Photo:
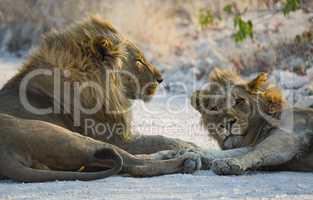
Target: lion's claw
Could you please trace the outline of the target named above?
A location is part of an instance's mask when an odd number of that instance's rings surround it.
[[[218,159],[213,161],[211,168],[214,173],[218,175],[242,175],[245,171],[242,167],[237,160],[233,159]]]
[[[189,152],[194,153],[200,156],[201,162],[201,168],[199,169],[206,170],[210,169],[210,168],[212,164],[213,160],[214,159],[209,158],[203,153],[201,149],[188,149],[186,150],[182,150],[181,153],[185,152]]]
[[[183,161],[182,165],[182,173],[193,173],[196,171],[201,169],[202,165],[201,157],[200,153],[193,149],[186,149],[184,150],[179,150],[177,151],[173,150],[163,151],[158,153],[158,157],[162,158],[161,159],[161,160],[180,159]]]

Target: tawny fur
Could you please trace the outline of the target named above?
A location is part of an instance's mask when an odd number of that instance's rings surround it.
[[[88,180],[106,177],[117,173],[121,170],[135,176],[150,176],[181,172],[192,172],[202,166],[198,154],[188,152],[182,155],[175,152],[194,145],[178,140],[165,138],[161,136],[139,136],[131,134],[131,101],[135,99],[150,100],[163,79],[159,71],[146,60],[142,52],[132,43],[121,35],[108,23],[98,17],[92,17],[75,24],[63,30],[53,31],[45,35],[37,49],[35,49],[21,69],[0,91],[0,119],[6,132],[0,133],[9,138],[0,137],[1,148],[12,143],[18,144],[9,150],[12,152],[1,151],[0,160],[0,175],[20,181],[32,182],[58,180]],[[85,165],[95,164],[103,170],[103,162],[115,162],[113,169],[107,173],[85,174],[78,172],[64,173],[66,172],[76,170]],[[28,111],[20,99],[22,92],[26,93],[29,103],[36,108],[58,107],[59,111],[41,115]],[[108,126],[110,131],[101,134],[95,133],[93,129],[86,129],[85,120],[92,119],[96,124],[100,123]],[[101,109],[94,113],[85,113],[75,108],[75,101],[79,101],[86,109],[91,107],[103,98]],[[102,90],[98,91],[92,88],[88,88],[80,92],[79,96],[72,96],[75,92],[75,87],[90,82],[96,83]],[[51,74],[41,74],[31,79],[26,88],[21,87],[26,77],[37,70],[48,70]],[[94,163],[90,163],[98,152],[99,146],[111,152],[109,157],[101,157]],[[124,71],[138,79],[140,92],[136,92],[138,88],[136,84],[124,74],[116,73]],[[30,139],[28,144],[18,143],[19,139],[25,133]],[[58,149],[66,149],[68,144],[69,154],[58,155]],[[49,149],[53,149],[50,156],[46,157],[41,156],[43,152],[49,153]],[[183,166],[186,160],[191,161],[195,165]],[[38,150],[29,152],[25,145]],[[130,154],[149,154],[157,153],[152,155],[142,155],[136,157]],[[54,76],[59,75],[59,83],[55,83]],[[72,98],[66,100],[64,94],[69,94]],[[49,145],[40,146],[35,143],[44,143]],[[84,144],[85,141],[91,141],[89,146]],[[6,164],[3,160],[13,166],[8,168]],[[158,153],[160,150],[175,150]],[[17,158],[21,158],[22,163],[17,163]],[[123,129],[113,129],[117,125]],[[92,140],[84,136],[92,137],[97,140]],[[82,155],[86,159],[81,159],[79,151]],[[48,130],[44,135],[40,132]],[[21,155],[22,149],[27,150]],[[16,134],[10,134],[11,130]],[[77,133],[84,135],[79,137]],[[24,129],[20,128],[23,123]],[[41,127],[36,129],[37,124]],[[165,158],[171,160],[161,160]],[[77,160],[87,161],[83,162]]]
[[[194,92],[191,101],[193,107],[201,113],[202,120],[204,127],[208,129],[209,134],[217,141],[223,151],[206,153],[208,159],[211,160],[211,167],[214,172],[221,175],[239,175],[249,170],[261,169],[264,170],[281,170],[312,171],[313,157],[312,147],[313,141],[313,128],[312,124],[313,120],[313,110],[308,108],[302,108],[292,107],[287,104],[284,99],[279,88],[269,84],[267,78],[267,74],[262,73],[250,82],[243,79],[233,71],[216,69],[211,73],[209,81],[215,87],[209,87],[203,90]],[[224,89],[224,94],[219,92]]]

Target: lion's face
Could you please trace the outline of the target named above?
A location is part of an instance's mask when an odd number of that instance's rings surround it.
[[[108,22],[98,17],[93,17],[85,21],[84,21],[64,32],[60,32],[52,36],[51,39],[46,39],[46,43],[51,42],[53,46],[52,54],[59,53],[57,59],[62,59],[62,65],[69,66],[77,65],[78,71],[86,71],[86,69],[100,77],[106,77],[107,69],[112,70],[119,73],[124,95],[129,99],[141,99],[148,102],[156,92],[160,83],[163,81],[161,74],[152,64],[148,62],[143,53],[131,42],[123,36]],[[53,48],[59,48],[55,45],[58,40],[65,46],[61,49],[67,53],[62,52],[58,49],[54,52]],[[68,55],[72,58],[66,63],[62,57],[64,55]],[[58,62],[52,62],[59,66]],[[45,49],[51,49],[50,46]],[[106,80],[102,80],[104,83]]]
[[[249,95],[244,89],[240,87],[234,86],[228,92],[222,87],[218,87],[218,85],[214,85],[209,88],[208,89],[194,92],[192,98],[192,106],[198,110],[201,114],[202,120],[203,125],[207,128],[210,133],[218,142],[223,149],[228,149],[236,147],[240,144],[234,144],[234,140],[229,140],[231,136],[236,136],[236,143],[241,141],[246,134],[249,124],[253,115],[253,111],[250,100]]]
[[[266,111],[268,113],[274,110],[280,109],[283,101],[279,95],[278,91],[266,86],[267,84],[267,74],[262,73],[252,81],[245,81],[232,71],[224,71],[216,69],[210,75],[210,81],[208,85],[205,89],[194,92],[191,98],[191,104],[196,110],[200,112],[202,120],[202,124],[207,128],[211,136],[216,139],[222,149],[229,149],[242,147],[251,141],[251,134],[257,134],[258,122]],[[248,133],[255,128],[254,133]]]
[[[126,46],[127,52],[127,56],[123,63],[121,77],[122,75],[122,81],[125,91],[126,96],[130,99],[141,99],[145,101],[149,101],[157,91],[159,85],[163,80],[162,76],[158,69],[146,60],[143,54],[136,46],[129,42],[127,42]]]

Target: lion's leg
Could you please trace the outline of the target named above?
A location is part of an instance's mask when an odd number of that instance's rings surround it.
[[[102,159],[105,165],[108,155],[107,150],[114,150],[120,154],[123,162],[122,168],[123,172],[127,173],[133,176],[154,176],[184,172],[189,173],[193,172],[201,167],[200,157],[196,154],[191,153],[182,155],[181,157],[173,159],[161,161],[142,159],[136,157],[118,148],[107,144],[103,144],[103,150],[101,147],[94,156],[93,152],[91,156],[97,158],[97,162],[92,162],[101,167]],[[0,157],[0,161],[3,162],[0,166],[0,174],[11,179],[22,182],[42,182],[60,180],[85,180],[83,181],[105,178],[118,172],[117,169],[113,169],[95,172],[81,172],[59,171],[40,169],[35,169],[31,168],[31,164],[27,166],[18,161],[12,153],[1,152]],[[184,163],[191,160],[197,161],[198,165],[187,168]],[[99,148],[98,144],[96,148]]]
[[[135,154],[143,158],[149,159],[160,160],[164,160],[173,158],[178,157],[183,154],[189,151],[198,153],[201,157],[202,167],[203,170],[206,170],[210,168],[213,160],[218,159],[237,156],[242,155],[248,152],[250,148],[241,148],[230,150],[225,151],[215,150],[204,150],[192,143],[188,142],[178,139],[169,138],[162,136],[155,135],[151,136],[137,136],[120,146],[128,152]]]
[[[213,161],[219,159],[223,159],[236,157],[245,155],[246,154],[251,151],[251,147],[241,147],[243,148],[239,148],[227,150],[201,150],[202,164],[205,167],[202,169],[207,169],[211,168],[212,164]]]
[[[156,152],[158,153],[148,154],[137,154],[135,155],[137,158],[149,160],[167,160],[175,157],[179,152],[180,151],[174,150],[163,150],[165,151]]]
[[[234,157],[241,156],[247,153],[251,150],[251,147],[242,147],[244,148],[240,148],[228,150],[204,150],[200,149],[194,153],[199,153],[202,159],[202,166],[203,165],[207,165],[211,166],[212,162],[217,159],[222,159]],[[188,152],[188,148],[185,152],[185,150],[180,151],[174,150],[168,150],[162,151],[152,154],[140,154],[136,155],[136,157],[144,159],[161,160],[165,160],[177,157],[182,154],[186,152]],[[209,162],[207,163],[203,163],[204,162]],[[192,152],[192,150],[189,151]]]
[[[201,159],[199,153],[190,152],[186,152],[178,156],[174,156],[171,158],[162,161],[162,157],[176,152],[174,151],[168,151],[160,152],[155,154],[147,155],[142,155],[144,154],[134,156],[123,150],[117,150],[123,159],[124,162],[122,171],[129,174],[133,176],[156,176],[175,173],[192,173],[197,170],[201,169]],[[176,153],[177,155],[177,150]]]
[[[294,135],[285,133],[281,131],[274,133],[259,144],[246,154],[236,157],[221,159],[214,160],[212,164],[212,169],[216,174],[223,175],[239,175],[250,169],[257,169],[261,167],[271,166],[275,166],[283,164],[291,160],[299,153],[299,149],[301,145],[301,140]]]
[[[128,142],[121,145],[121,147],[132,154],[136,154],[142,158],[158,160],[164,160],[177,157],[191,150],[197,152],[201,156],[202,164],[202,169],[209,169],[213,160],[218,159],[237,156],[242,155],[248,152],[250,148],[241,148],[230,150],[223,151],[217,150],[204,150],[192,143],[184,141],[183,140],[164,137],[164,136],[153,135],[151,136],[137,136]]]
[[[192,143],[188,142],[178,139],[163,137],[165,136],[155,135],[147,136],[143,135],[139,136],[140,135],[135,135],[129,140],[116,145],[120,147],[128,152],[132,154],[140,155],[142,157],[144,156],[145,158],[150,159],[164,160],[177,158],[186,153],[197,153],[198,155],[202,155],[201,151],[202,151],[199,147]],[[202,163],[207,163],[205,157],[201,157]],[[209,166],[202,164],[202,169],[208,169]],[[198,166],[197,161],[190,165]],[[148,155],[153,154],[155,155]]]
[[[111,149],[117,152],[121,157],[123,164],[122,171],[132,176],[156,176],[175,173],[192,173],[201,168],[201,159],[199,154],[194,152],[185,152],[181,154],[177,155],[179,153],[176,151],[166,151],[160,152],[153,154],[149,154],[133,155],[116,146],[107,143],[103,143],[99,142],[101,146],[97,145],[96,149]],[[98,166],[92,163],[86,166],[87,171],[94,169],[92,168]],[[97,151],[97,157],[102,157],[101,151]],[[175,154],[176,156],[167,157],[165,156]],[[105,153],[103,159],[106,159]],[[93,155],[90,156],[93,157]]]
[[[246,154],[251,151],[252,148],[250,147],[241,147],[243,148],[239,148],[227,150],[206,150],[202,151],[203,155],[209,159],[213,159],[213,160],[217,159],[221,159],[233,157],[242,156]]]
[[[57,180],[61,181],[72,180],[80,180],[85,181],[98,179],[105,178],[112,175],[117,174],[121,168],[114,168],[107,170],[96,172],[85,173],[83,172],[58,171],[49,170],[35,169],[31,168],[31,163],[24,164],[28,162],[21,162],[20,157],[17,159],[14,153],[9,153],[4,151],[0,153],[0,174],[2,174],[10,179],[21,182],[40,182],[55,181]]]
[[[200,148],[195,145],[195,144],[178,139],[168,138],[163,136],[155,135],[148,136],[144,135],[139,136],[136,135],[128,141],[126,141],[121,144],[115,144],[118,146],[122,148],[128,152],[132,154],[150,154],[162,151],[169,150],[178,150],[193,149]]]

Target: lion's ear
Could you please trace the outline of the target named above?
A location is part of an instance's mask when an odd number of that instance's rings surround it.
[[[211,81],[215,81],[220,80],[223,76],[223,71],[216,67],[210,72],[209,76],[209,80]]]
[[[248,83],[248,89],[252,92],[256,92],[261,89],[264,84],[267,83],[268,79],[268,74],[266,73],[262,73],[260,74],[253,80]]]
[[[209,76],[209,81],[216,82],[220,84],[226,86],[224,85],[230,84],[235,85],[239,85],[244,83],[246,82],[242,79],[240,77],[237,72],[232,69],[224,69],[214,68],[211,72]]]
[[[91,43],[92,52],[100,59],[109,63],[115,63],[116,60],[120,58],[122,54],[121,45],[119,44],[114,44],[110,38],[108,38],[101,36],[99,36],[92,39]]]
[[[266,107],[268,113],[274,113],[280,111],[285,104],[286,104],[285,100],[283,96],[283,94],[279,88],[275,87],[268,88],[270,89],[265,90],[264,95],[263,95],[266,100],[267,104],[268,103]]]

